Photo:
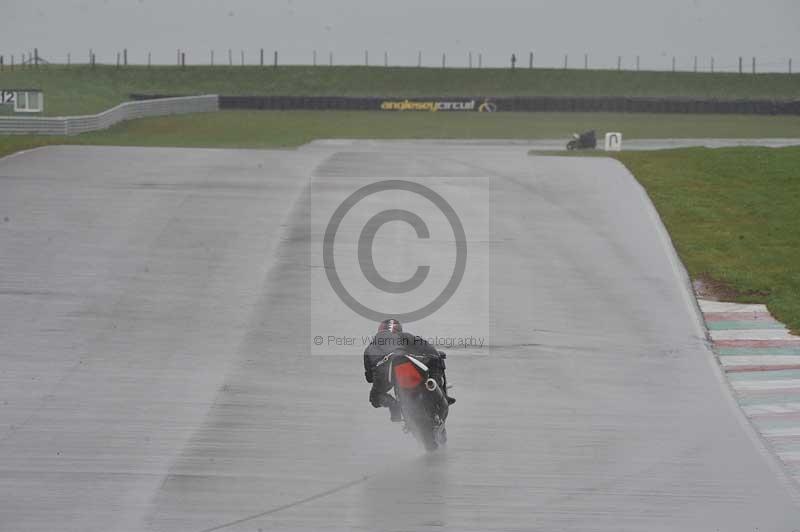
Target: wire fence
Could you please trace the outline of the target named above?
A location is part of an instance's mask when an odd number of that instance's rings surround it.
[[[628,55],[609,56],[575,55],[565,54],[555,63],[552,53],[544,58],[531,51],[523,53],[510,52],[505,63],[498,62],[498,54],[493,54],[491,62],[485,59],[484,53],[471,51],[463,54],[425,53],[418,51],[415,58],[409,58],[407,53],[400,61],[386,51],[375,54],[366,49],[357,61],[352,52],[338,61],[335,52],[310,50],[305,58],[295,53],[284,60],[279,50],[249,50],[229,48],[225,50],[209,50],[202,52],[176,49],[173,61],[165,61],[163,53],[159,55],[159,62],[153,62],[153,52],[130,54],[128,49],[103,53],[101,57],[93,50],[80,54],[41,55],[37,49],[18,53],[0,54],[0,70],[54,66],[86,66],[109,65],[121,68],[128,66],[178,66],[184,68],[191,66],[259,66],[263,67],[294,66],[345,66],[479,69],[484,68],[588,70],[718,73],[738,73],[743,74],[776,73],[795,74],[792,58],[759,58],[755,56],[721,57],[695,55],[690,57],[662,55],[655,59]]]

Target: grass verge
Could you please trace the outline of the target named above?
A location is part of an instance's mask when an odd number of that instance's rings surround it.
[[[71,144],[200,147],[256,148],[294,147],[318,138],[346,138],[521,139],[568,138],[571,132],[594,128],[600,131],[623,131],[626,139],[645,138],[729,138],[800,137],[800,121],[796,117],[739,115],[665,115],[606,113],[430,113],[420,112],[398,113],[330,111],[226,111],[222,112],[149,118],[124,122],[108,130],[70,137],[36,136],[0,136],[0,156],[39,145]]]
[[[669,232],[679,254],[693,280],[701,280],[723,294],[725,299],[745,303],[766,303],[773,314],[796,333],[800,332],[800,147],[778,149],[758,148],[736,148],[714,149],[697,148],[646,152],[624,152],[616,155],[646,188]]]

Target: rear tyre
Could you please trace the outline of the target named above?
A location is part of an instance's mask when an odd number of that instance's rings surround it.
[[[438,444],[439,447],[444,447],[447,443],[447,431],[445,427],[442,427],[441,429],[436,432],[436,440]]]
[[[427,452],[432,452],[438,449],[439,445],[437,441],[436,434],[435,430],[427,430],[422,437],[424,446]]]
[[[447,431],[445,427],[434,427],[427,431],[426,432],[422,439],[423,444],[427,451],[431,452],[443,447],[447,444]]]
[[[417,439],[424,447],[428,452],[435,451],[439,446],[437,439],[438,428],[427,420],[417,420],[420,421],[416,425],[415,435]]]

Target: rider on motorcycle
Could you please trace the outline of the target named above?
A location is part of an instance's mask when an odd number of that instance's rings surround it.
[[[386,371],[376,371],[376,365],[388,355],[397,350],[401,350],[413,355],[433,355],[438,362],[437,367],[431,369],[440,373],[444,384],[443,388],[449,404],[455,403],[455,399],[447,395],[444,359],[446,355],[436,350],[432,345],[422,338],[403,332],[401,323],[395,319],[385,319],[379,324],[377,333],[365,350],[363,356],[366,381],[373,385],[369,395],[369,400],[374,408],[389,407],[392,421],[401,421],[402,417],[397,401],[394,397],[387,393],[392,387]]]

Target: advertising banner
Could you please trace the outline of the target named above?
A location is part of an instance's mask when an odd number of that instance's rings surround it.
[[[479,104],[476,99],[458,100],[413,100],[406,99],[402,100],[386,100],[381,102],[380,109],[387,111],[427,111],[431,112],[446,111],[467,111],[492,112],[496,110],[496,105],[488,101],[484,101]]]

